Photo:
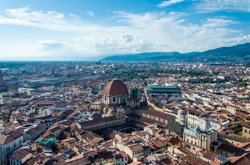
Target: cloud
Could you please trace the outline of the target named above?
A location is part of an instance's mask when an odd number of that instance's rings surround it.
[[[39,42],[39,50],[42,51],[51,51],[63,48],[65,45],[64,43],[57,41],[49,40],[51,41],[43,41]]]
[[[226,42],[230,43],[234,43],[235,45],[235,43],[240,44],[240,43],[249,42],[250,40],[250,34],[246,35],[240,35],[233,38],[228,39]]]
[[[179,3],[186,1],[184,0],[166,0],[168,1],[164,1],[159,4],[158,7],[165,7],[173,5]]]
[[[36,45],[37,48],[35,54],[33,54],[33,60],[41,60],[45,59],[50,60],[61,60],[65,61],[70,60],[81,60],[85,58],[80,54],[82,53],[77,52],[77,50],[73,48],[71,44],[67,42],[63,42],[55,40],[45,40],[43,41],[39,41]],[[86,56],[85,57],[86,59]]]
[[[226,27],[233,24],[237,24],[237,22],[229,19],[217,18],[209,18],[203,23],[203,27],[212,28]]]
[[[40,11],[30,11],[30,7],[28,6],[26,6],[26,7],[14,9],[6,9],[6,17],[1,19],[1,21],[0,23],[4,24],[5,23],[16,24],[27,25],[31,25],[29,26],[40,24],[38,25],[43,25],[44,23],[48,24],[49,23],[53,24],[57,24],[59,25],[63,23],[64,15],[64,14],[58,12],[52,11],[46,11],[48,12]],[[18,22],[15,22],[16,21]]]
[[[128,31],[133,38],[133,40],[125,44],[120,40],[116,39],[108,40],[104,40],[96,45],[99,51],[104,52],[108,52],[123,53],[128,50],[133,53],[142,51],[146,52],[147,51],[199,51],[221,46],[226,43],[227,39],[235,35],[236,31],[227,27],[238,22],[232,21],[234,20],[219,18],[210,18],[206,19],[200,24],[195,24],[191,23],[186,20],[187,14],[183,13],[172,13],[167,14],[162,12],[158,13],[156,12],[140,14],[122,12],[118,14],[121,22],[125,24],[123,28],[121,29],[123,33]],[[123,37],[123,39],[127,37]]]
[[[6,9],[6,12],[8,16],[22,19],[25,18],[26,20],[35,21],[39,21],[37,20],[39,17],[40,21],[40,22],[55,20],[60,20],[64,18],[64,14],[58,12],[52,11],[46,11],[48,12],[41,11],[37,11],[29,12],[31,7],[27,6],[26,7],[14,9]],[[52,21],[54,22],[56,21]]]
[[[19,25],[33,27],[42,29],[58,31],[71,32],[83,32],[89,31],[92,29],[98,28],[89,24],[81,22],[77,16],[71,13],[67,16],[62,13],[61,13],[54,11],[31,11],[30,6],[25,7],[13,9],[6,9],[5,11],[5,15],[1,16],[0,17],[0,24]]]
[[[200,0],[200,1],[197,6],[197,9],[201,11],[202,12],[208,12],[225,11],[229,11],[234,12],[232,11],[241,12],[250,12],[250,0]]]
[[[129,35],[123,35],[122,37],[125,42],[131,42],[133,40],[133,36]]]
[[[155,46],[154,44],[144,40],[132,40],[129,42],[127,42],[123,40],[116,39],[110,40],[111,39],[106,39],[102,41],[98,41],[95,45],[95,48],[100,52],[105,52],[105,54],[116,54],[116,53],[120,54],[131,53],[142,52],[146,52],[150,51],[155,48],[153,47]],[[129,50],[131,51],[128,51]]]
[[[11,55],[16,57],[25,54],[30,54],[35,55],[40,58],[44,57],[58,59],[66,57],[71,58],[78,59],[91,56],[96,57],[100,55],[111,54],[117,54],[162,51],[179,51],[183,52],[194,51],[201,51],[222,46],[228,46],[242,42],[250,42],[249,35],[235,29],[230,25],[239,24],[231,18],[215,17],[200,20],[195,23],[188,20],[190,16],[186,13],[174,12],[156,12],[134,13],[126,12],[122,11],[113,13],[113,23],[111,24],[96,22],[91,24],[76,15],[59,13],[55,11],[33,11],[28,7],[12,9],[6,10],[6,13],[0,16],[0,24],[9,25],[19,25],[36,29],[43,29],[47,32],[53,32],[53,38],[50,33],[39,35],[33,37],[27,38],[28,42],[24,42],[19,46],[17,41],[16,45],[18,45],[14,50],[10,48],[16,43],[12,43],[8,46],[1,45],[0,54],[6,56]],[[14,36],[17,38],[20,36]]]
[[[86,13],[87,15],[92,17],[96,15],[95,14],[93,11],[87,11]]]

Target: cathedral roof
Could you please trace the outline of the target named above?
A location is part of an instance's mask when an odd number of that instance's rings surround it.
[[[121,80],[115,79],[111,81],[110,81],[104,89],[103,92],[103,94],[108,95],[114,96],[121,95],[128,95],[128,91],[126,86]]]

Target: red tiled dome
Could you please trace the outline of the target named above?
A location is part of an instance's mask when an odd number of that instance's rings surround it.
[[[104,89],[103,92],[103,94],[108,95],[114,96],[119,95],[128,95],[128,91],[126,85],[120,80],[117,79],[110,81]]]

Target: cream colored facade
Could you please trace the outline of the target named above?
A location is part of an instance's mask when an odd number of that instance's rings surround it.
[[[231,114],[236,115],[236,113],[237,111],[235,106],[228,105],[226,108],[226,111],[230,112]]]
[[[123,144],[117,143],[116,146],[119,150],[125,152],[133,161],[137,161],[139,159],[144,155],[143,148],[142,148],[139,150],[133,151],[132,148],[133,146],[132,145],[128,146],[127,146]]]
[[[187,120],[187,126],[191,126],[198,127],[200,126],[200,117],[198,115],[194,115],[188,114],[187,117],[186,122]]]
[[[198,152],[201,150],[203,150],[210,151],[210,147],[212,142],[215,141],[217,141],[217,134],[216,132],[206,131],[202,131],[197,127],[191,127],[189,128],[184,128],[183,138],[184,142],[184,147],[188,148],[189,149],[194,152]]]
[[[185,152],[184,152],[179,149],[181,147],[179,146],[169,146],[167,149],[167,150],[171,155],[177,157],[186,155],[185,154]]]
[[[246,109],[249,113],[250,111],[250,103],[246,103],[245,106]]]
[[[126,104],[127,98],[128,100],[128,95],[115,95],[117,96],[106,95],[104,94],[102,98],[102,102],[106,105],[117,105]]]
[[[212,129],[217,131],[219,132],[224,129],[228,127],[230,122],[229,120],[223,121],[216,121],[218,120],[208,118],[204,116],[203,118],[201,114],[189,113],[188,113],[186,117],[186,124],[189,128],[189,126],[195,127],[199,127],[203,130],[208,130]]]
[[[224,138],[224,142],[225,141],[235,146],[236,147],[243,148],[241,147],[245,146],[249,144],[249,142],[243,142],[231,139],[227,138]]]
[[[250,127],[243,126],[242,132],[242,136],[246,138],[249,138],[250,140]]]

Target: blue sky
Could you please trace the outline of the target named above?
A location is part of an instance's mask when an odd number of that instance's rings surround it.
[[[242,43],[250,42],[250,0],[34,0],[0,0],[0,60],[90,60],[111,54],[119,54],[160,51],[178,51],[182,52],[197,51],[202,51],[213,48],[224,46],[229,46]]]

